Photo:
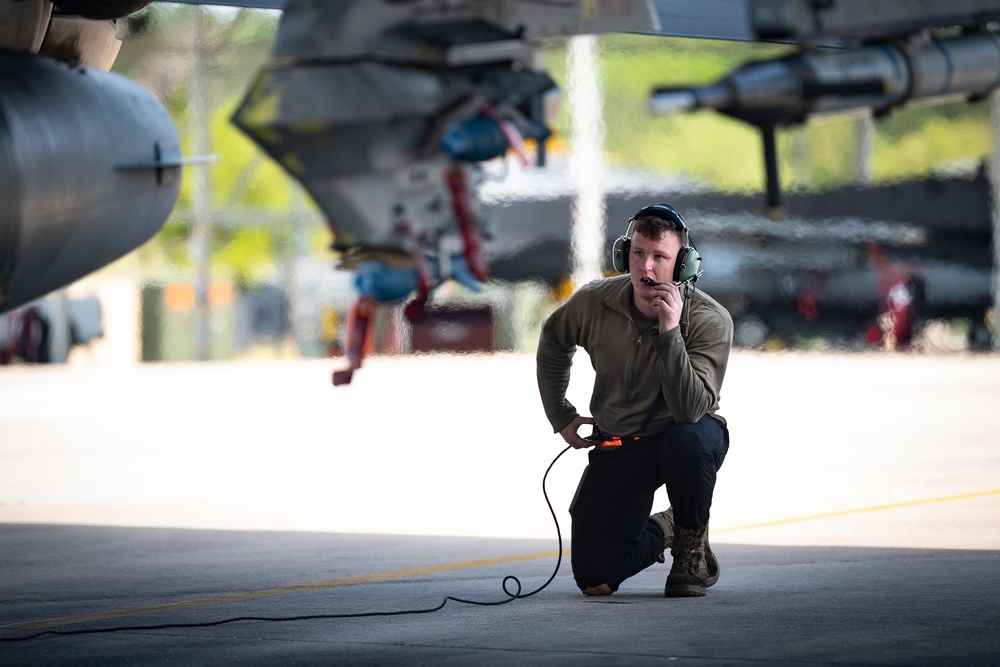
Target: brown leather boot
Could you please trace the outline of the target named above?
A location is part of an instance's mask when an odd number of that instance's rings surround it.
[[[720,574],[720,568],[717,560],[711,551],[708,540],[708,531],[707,527],[697,531],[686,530],[679,527],[675,527],[671,552],[673,563],[665,585],[664,594],[668,597],[692,597],[705,596],[707,588],[717,582]]]

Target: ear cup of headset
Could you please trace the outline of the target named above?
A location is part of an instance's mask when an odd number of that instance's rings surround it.
[[[614,269],[620,273],[629,273],[628,258],[630,247],[630,239],[624,236],[620,236],[613,244],[612,249],[612,264]]]
[[[614,242],[612,248],[612,264],[615,270],[621,273],[629,273],[629,258],[631,239],[635,223],[634,218],[630,220],[625,233]]]
[[[698,274],[700,269],[701,259],[700,253],[693,247],[689,246],[685,246],[680,249],[674,267],[673,278],[674,282],[684,282],[695,278]]]

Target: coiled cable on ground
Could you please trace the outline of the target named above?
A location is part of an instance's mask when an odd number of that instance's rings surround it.
[[[283,617],[249,616],[232,617],[214,621],[124,626],[118,626],[72,630],[46,630],[18,637],[0,637],[0,642],[11,642],[24,641],[47,635],[58,635],[62,636],[90,634],[100,634],[133,631],[145,631],[188,628],[202,628],[247,621],[270,622],[287,622],[313,620],[391,616],[432,613],[443,609],[449,601],[478,606],[494,606],[506,604],[518,599],[530,597],[544,590],[555,578],[560,568],[563,553],[561,532],[557,516],[547,494],[546,483],[549,472],[562,455],[572,447],[567,446],[551,462],[543,475],[542,484],[543,496],[555,524],[558,544],[558,555],[555,567],[547,581],[533,591],[522,594],[522,584],[516,576],[510,575],[505,576],[501,583],[501,587],[507,598],[494,601],[479,601],[447,596],[434,608],[337,614],[315,614]],[[508,585],[516,585],[516,590],[510,590]]]

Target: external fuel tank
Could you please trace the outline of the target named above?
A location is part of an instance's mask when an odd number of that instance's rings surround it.
[[[178,197],[180,182],[180,156],[178,136],[169,115],[157,99],[144,88],[122,76],[78,64],[68,64],[41,56],[0,51],[0,312],[13,309],[99,269],[142,245],[160,230]]]

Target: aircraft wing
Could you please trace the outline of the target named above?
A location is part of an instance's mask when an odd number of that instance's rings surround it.
[[[652,0],[651,5],[661,27],[654,33],[669,36],[740,41],[754,40],[749,21],[748,4],[745,0],[701,0],[695,3],[688,0]],[[173,3],[241,7],[255,9],[283,10],[290,0],[168,0]]]
[[[751,41],[755,39],[751,29],[749,18],[749,3],[744,0],[701,0],[697,2],[686,0],[653,0],[652,4],[661,28],[655,32],[666,36],[738,41]]]
[[[184,0],[163,0],[166,2],[177,4],[186,4],[212,6],[235,7],[254,9],[277,10],[283,10],[290,0],[239,0],[235,1],[217,0],[204,0],[200,1]]]

